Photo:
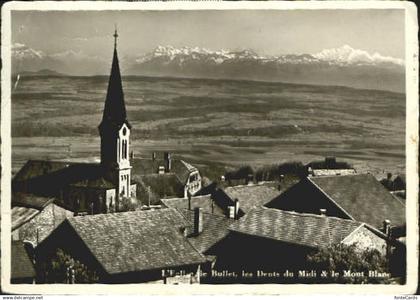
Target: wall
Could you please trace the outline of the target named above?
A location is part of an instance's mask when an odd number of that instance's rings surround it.
[[[201,176],[199,172],[198,171],[194,171],[190,173],[190,174],[185,185],[184,198],[187,198],[188,196],[188,190],[192,196],[193,195],[201,189]]]
[[[92,210],[91,203],[93,203],[93,213],[106,213],[107,190],[106,189],[79,187],[67,187],[63,194],[64,201],[62,200],[65,207],[67,207],[78,213],[88,213],[90,214]]]
[[[375,249],[379,251],[382,255],[386,255],[386,241],[382,238],[377,235],[370,230],[363,226],[346,238],[343,242],[343,244],[350,245],[356,243],[358,249],[362,250],[369,249]]]

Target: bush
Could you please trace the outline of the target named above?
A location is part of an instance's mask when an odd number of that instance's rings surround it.
[[[57,249],[57,251],[53,257],[51,258],[50,262],[47,266],[45,277],[47,283],[69,283],[68,268],[72,268],[74,270],[75,282],[73,283],[95,283],[99,281],[99,277],[97,275],[95,271],[90,270],[83,264],[77,260],[73,259],[70,255],[65,253],[62,249]]]
[[[338,244],[340,245],[331,246],[320,250],[307,257],[309,264],[320,272],[322,270],[326,270],[329,275],[333,271],[340,273],[338,277],[332,277],[322,278],[319,282],[338,283],[389,283],[390,279],[384,278],[368,277],[368,271],[376,271],[381,273],[388,272],[387,260],[380,252],[374,249],[359,250],[355,244],[348,246],[349,245]],[[362,277],[343,277],[344,271],[357,272],[362,272],[366,275]]]

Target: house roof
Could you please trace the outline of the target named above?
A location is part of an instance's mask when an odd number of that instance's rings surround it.
[[[12,230],[12,231],[20,227],[24,224],[28,222],[37,215],[40,211],[40,210],[33,208],[14,206],[11,210]]]
[[[37,210],[41,210],[44,208],[54,200],[55,199],[51,197],[47,197],[37,196],[32,194],[22,193],[13,193],[12,196],[12,206],[18,206],[22,207],[33,208]]]
[[[164,159],[160,158],[153,159],[141,158],[137,158],[132,160],[133,174],[144,175],[158,174],[160,166],[165,166]],[[185,184],[188,178],[190,173],[197,170],[194,166],[182,160],[171,158],[171,168],[169,172],[175,174],[181,183]]]
[[[91,215],[80,217],[69,218],[68,222],[80,237],[98,261],[109,274],[132,272],[204,263],[205,259],[188,241],[181,232],[181,226],[188,226],[180,213],[172,209],[139,211],[109,214]]]
[[[54,199],[50,197],[41,197],[29,194],[19,193],[12,193],[12,206],[11,213],[12,227],[12,231],[20,227],[24,224],[28,222],[33,218],[47,206],[51,203],[53,203]]]
[[[213,214],[224,216],[224,211],[217,205],[213,202],[210,195],[205,195],[201,196],[191,196],[191,209],[194,209],[196,207],[200,207],[204,213],[208,213]],[[189,200],[186,198],[168,198],[166,199],[161,199],[162,203],[167,207],[174,208],[180,211],[184,210],[188,210],[189,206]]]
[[[381,183],[377,181],[373,175],[369,174],[360,174],[356,175],[336,176],[314,177],[307,178],[313,185],[324,193],[334,202],[346,212],[355,220],[369,224],[377,228],[381,228],[384,220],[389,218],[392,226],[397,226],[405,223],[405,206],[400,200],[393,196],[385,189]]]
[[[229,227],[230,230],[244,234],[266,238],[288,243],[300,245],[315,248],[324,247],[340,243],[355,230],[363,224],[352,220],[329,217],[318,215],[298,213],[263,207],[258,207],[249,212],[240,220]]]
[[[134,174],[132,179],[139,183],[140,190],[142,190],[146,193],[148,187],[150,187],[152,193],[154,193],[159,199],[168,197],[179,197],[184,195],[184,186],[179,180],[173,173],[168,173],[164,174],[152,174],[140,176]],[[141,195],[141,192],[139,196],[147,197],[147,194]]]
[[[11,279],[35,278],[35,270],[32,262],[28,255],[28,254],[24,246],[23,242],[19,241],[12,241],[11,252]]]
[[[214,245],[224,238],[229,232],[228,227],[236,221],[225,217],[226,216],[219,215],[203,212],[203,231],[199,235],[195,235],[189,234],[188,239],[195,248],[204,254]],[[194,211],[186,209],[179,209],[180,213],[184,216],[191,226],[188,228],[188,232],[191,233],[193,232],[194,217]]]
[[[276,188],[262,184],[254,184],[250,185],[244,185],[234,186],[228,187],[224,189],[225,194],[232,200],[239,199],[239,207],[245,214],[253,208],[260,206],[265,204],[279,195],[280,193]]]

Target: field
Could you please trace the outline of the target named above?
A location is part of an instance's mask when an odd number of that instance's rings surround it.
[[[299,85],[246,81],[125,77],[123,81],[128,118],[133,127],[131,141],[135,156],[150,157],[152,151],[172,151],[175,156],[182,157],[203,167],[216,165],[237,166],[248,164],[254,166],[290,161],[300,161],[304,162],[329,156],[352,163],[360,172],[369,171],[381,178],[388,171],[395,173],[405,171],[405,94],[371,90],[360,90],[342,87]],[[99,141],[97,126],[101,120],[108,78],[104,76],[90,77],[21,77],[18,84],[12,93],[12,146],[13,172],[17,171],[27,159],[99,159]]]

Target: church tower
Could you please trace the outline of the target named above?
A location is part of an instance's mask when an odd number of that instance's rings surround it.
[[[113,58],[107,93],[102,121],[99,126],[99,131],[101,139],[101,164],[106,171],[108,179],[115,183],[117,187],[117,198],[126,197],[130,197],[131,168],[129,150],[131,126],[127,119],[122,83],[117,53],[117,30],[115,30],[114,37],[114,49]]]

